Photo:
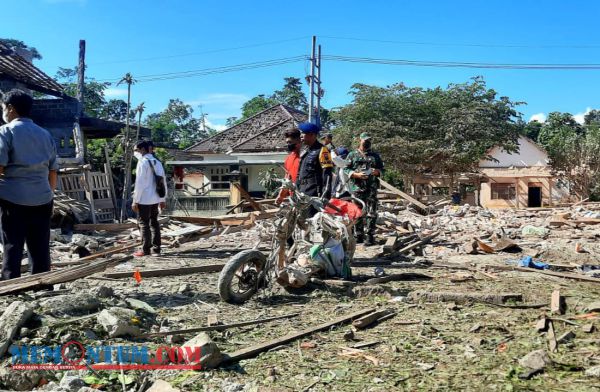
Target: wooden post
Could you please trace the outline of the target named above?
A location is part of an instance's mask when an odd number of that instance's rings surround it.
[[[97,223],[95,207],[93,191],[93,186],[89,173],[89,169],[84,168],[83,171],[84,178],[86,185],[85,190],[86,196],[90,204],[90,208],[92,220],[92,223],[95,224]]]
[[[77,99],[79,103],[77,120],[77,122],[84,112],[84,104],[85,82],[85,56],[86,40],[79,40],[79,53],[78,70]]]
[[[104,163],[105,172],[110,189],[112,199],[114,208],[114,220],[118,220],[119,217],[117,211],[117,198],[114,185],[112,171],[110,163],[109,155],[106,147],[104,147],[104,153],[106,162]]]

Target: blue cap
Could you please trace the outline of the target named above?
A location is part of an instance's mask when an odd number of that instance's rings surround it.
[[[336,154],[341,157],[344,158],[349,154],[349,150],[346,148],[342,146],[336,149]]]
[[[312,123],[306,122],[298,124],[298,129],[303,133],[319,133],[320,129],[317,125]]]

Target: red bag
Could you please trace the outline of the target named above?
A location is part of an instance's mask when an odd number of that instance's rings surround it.
[[[333,208],[327,205],[325,208],[325,212],[331,215],[347,216],[353,221],[357,220],[361,216],[362,212],[361,208],[355,204],[351,202],[333,198],[329,202],[329,204],[337,208]]]

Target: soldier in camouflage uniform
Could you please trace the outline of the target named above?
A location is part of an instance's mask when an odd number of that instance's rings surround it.
[[[364,242],[364,224],[366,219],[367,231],[367,238],[365,245],[370,246],[375,244],[374,237],[376,226],[378,200],[377,193],[379,186],[379,180],[384,169],[382,160],[378,153],[371,151],[371,138],[367,133],[363,132],[360,136],[360,145],[358,149],[350,153],[347,158],[348,165],[344,170],[350,179],[348,185],[350,192],[365,203],[366,209],[365,217],[361,218],[356,224],[357,242],[360,243]]]

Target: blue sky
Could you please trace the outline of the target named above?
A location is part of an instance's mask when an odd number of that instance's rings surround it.
[[[147,0],[143,1],[109,0],[23,0],[3,2],[0,36],[20,39],[39,50],[44,58],[35,64],[52,76],[59,66],[71,67],[77,63],[78,39],[87,39],[88,75],[99,80],[118,78],[127,72],[137,76],[202,69],[304,55],[310,52],[310,35],[317,35],[323,47],[323,54],[394,59],[502,63],[600,63],[600,31],[597,20],[600,10],[600,1],[535,1],[531,0],[431,1],[277,1]],[[434,68],[346,63],[323,61],[324,107],[334,107],[349,103],[349,87],[356,82],[381,85],[403,82],[412,86],[431,87],[463,82],[476,75],[482,75],[490,87],[514,100],[528,102],[520,108],[526,120],[554,111],[566,111],[581,116],[589,108],[600,108],[600,70],[502,70]],[[193,105],[198,115],[200,104],[212,125],[222,125],[229,116],[239,116],[242,103],[253,96],[280,88],[285,76],[305,77],[310,67],[302,61],[273,67],[188,78],[139,83],[133,87],[132,100],[134,105],[145,101],[148,113],[162,110],[170,98],[178,98]],[[111,86],[109,97],[124,98],[122,86]]]

